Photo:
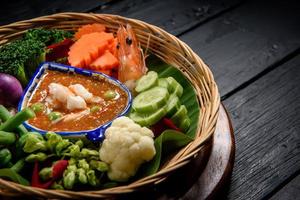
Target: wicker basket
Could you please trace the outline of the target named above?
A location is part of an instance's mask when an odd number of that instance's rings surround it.
[[[157,184],[166,179],[168,175],[172,172],[188,163],[202,149],[205,142],[210,139],[215,129],[220,101],[218,90],[211,72],[205,63],[183,42],[174,36],[157,27],[138,20],[130,19],[115,15],[99,14],[69,13],[60,13],[52,15],[14,23],[0,27],[0,45],[20,36],[28,29],[38,27],[55,28],[69,30],[74,30],[84,24],[95,22],[106,24],[109,30],[115,32],[120,24],[124,24],[128,23],[132,25],[142,46],[144,47],[148,46],[152,53],[159,57],[166,62],[180,69],[193,85],[196,91],[199,103],[201,107],[200,109],[201,115],[199,119],[195,140],[183,148],[174,156],[155,174],[128,184],[128,185],[95,191],[68,191],[48,190],[25,186],[1,179],[0,180],[0,195],[8,196],[23,195],[31,195],[36,197],[53,198],[105,198],[114,197],[118,195],[133,192],[143,187]]]

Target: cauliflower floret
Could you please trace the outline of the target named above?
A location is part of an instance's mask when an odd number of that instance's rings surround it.
[[[142,127],[127,117],[121,117],[114,120],[111,126],[106,130],[105,135],[105,139],[100,149],[100,159],[110,165],[110,168],[108,172],[108,176],[111,180],[118,181],[127,181],[131,177],[135,175],[138,169],[141,164],[152,159],[156,153],[153,137],[154,137],[153,132],[149,129],[145,127]]]

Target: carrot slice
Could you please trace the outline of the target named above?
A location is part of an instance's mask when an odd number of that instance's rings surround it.
[[[103,55],[98,58],[90,65],[92,69],[95,68],[95,69],[106,70],[110,70],[118,66],[119,64],[118,60],[110,51],[106,50]]]
[[[95,32],[96,33],[85,34],[70,47],[70,51],[68,53],[68,60],[71,65],[77,67],[82,67],[89,66],[93,61],[94,60],[102,55],[108,47],[108,46],[114,39],[113,34],[104,32],[99,33]]]
[[[118,39],[116,38],[115,37],[112,43],[110,43],[109,48],[110,52],[116,57],[118,57],[117,52]]]
[[[106,28],[103,24],[93,23],[95,24],[89,24],[85,25],[78,29],[78,30],[75,34],[74,36],[77,40],[81,38],[83,35],[92,33],[97,32],[103,32],[107,29]]]

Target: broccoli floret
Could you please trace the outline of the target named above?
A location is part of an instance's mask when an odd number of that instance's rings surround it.
[[[37,67],[41,62],[45,60],[45,44],[39,41],[30,39],[25,40],[21,38],[20,40],[16,40],[1,47],[0,50],[0,72],[9,74],[15,76],[22,84],[24,86],[27,84],[31,76],[34,72]]]
[[[11,42],[0,47],[0,73],[6,73],[14,76],[21,82],[23,86],[27,86],[26,85],[38,66],[41,62],[45,61],[46,50],[46,46],[55,43],[59,42],[67,38],[72,37],[72,33],[63,30],[49,29],[44,29],[40,28],[38,29],[31,29],[26,32],[22,39],[19,39]]]
[[[24,39],[32,39],[37,40],[43,42],[47,46],[54,43],[57,43],[67,38],[71,38],[73,35],[72,33],[67,31],[54,29],[46,29],[39,28],[35,29],[31,29],[26,32],[24,36]]]

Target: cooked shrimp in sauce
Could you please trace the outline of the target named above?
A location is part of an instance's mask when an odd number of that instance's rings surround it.
[[[59,72],[57,71],[48,70],[44,75],[29,101],[28,106],[38,103],[43,105],[43,110],[36,113],[36,117],[29,120],[29,124],[46,131],[77,131],[94,129],[111,120],[117,116],[125,108],[127,101],[127,94],[117,86],[104,79],[94,77],[90,77],[77,74]],[[109,98],[105,95],[108,91],[116,94],[114,98]]]

